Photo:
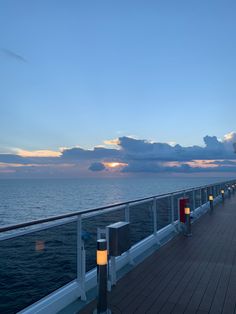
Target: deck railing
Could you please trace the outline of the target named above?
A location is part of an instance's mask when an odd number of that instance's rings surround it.
[[[236,184],[236,180],[222,182],[191,188],[174,192],[111,205],[28,222],[0,228],[0,313],[14,313],[21,311],[27,313],[55,313],[78,297],[85,299],[87,290],[96,284],[95,262],[97,237],[105,234],[105,227],[113,222],[126,221],[130,223],[131,249],[118,258],[118,269],[126,264],[132,262],[136,257],[155,244],[159,245],[164,237],[176,231],[179,220],[178,199],[184,196],[189,198],[189,203],[193,217],[198,215],[203,210],[208,208],[208,198],[211,193],[217,202],[221,200],[220,193],[223,188],[228,195],[229,187]]]

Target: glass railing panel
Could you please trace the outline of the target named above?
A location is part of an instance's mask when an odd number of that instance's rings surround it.
[[[216,194],[216,186],[212,186],[211,189],[213,197],[215,198]]]
[[[197,208],[201,206],[201,189],[197,189],[199,190],[195,190],[195,208]]]
[[[178,193],[180,194],[176,194],[172,197],[174,197],[174,219],[177,220],[179,219],[179,212],[178,214],[179,208],[179,199],[183,197],[183,193]]]
[[[167,197],[161,198],[156,200],[157,204],[156,206],[157,208],[157,229],[159,230],[164,227],[171,223],[171,197],[169,196]]]
[[[153,234],[154,227],[153,212],[153,200],[144,203],[130,206],[130,220],[131,240],[131,244],[133,245],[137,243],[147,237]]]
[[[76,223],[73,222],[58,226],[9,239],[0,241],[0,313],[8,314],[17,312],[37,301],[76,278],[76,265],[77,261],[76,246],[77,242],[76,231]]]
[[[214,198],[217,197],[218,193],[218,185],[215,185],[214,188]]]
[[[188,206],[189,206],[191,211],[195,210],[194,209],[193,193],[191,190],[190,192],[186,192],[185,195],[188,199]]]
[[[101,213],[98,215],[94,216],[86,217],[82,219],[82,233],[84,242],[84,246],[86,251],[86,271],[88,271],[96,267],[96,248],[98,236],[97,235],[98,229],[103,229],[105,230],[108,225],[121,221],[125,221],[125,214],[124,209],[116,209],[118,210],[108,211],[110,212]],[[103,234],[102,237],[106,237]]]
[[[212,194],[212,187],[208,187],[206,188],[207,190],[207,202],[209,200],[209,196]]]
[[[220,190],[224,189],[224,187],[221,183],[220,188]]]
[[[207,188],[202,188],[201,190],[202,200],[202,204],[204,204],[208,201],[207,192]]]

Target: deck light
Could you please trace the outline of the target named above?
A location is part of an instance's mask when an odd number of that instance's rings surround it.
[[[107,265],[107,250],[97,250],[97,265]]]
[[[210,195],[209,196],[210,209],[210,213],[214,212],[213,211],[213,202],[214,198],[212,194]]]
[[[185,207],[185,225],[186,229],[185,236],[189,237],[192,236],[191,229],[190,213],[190,209],[189,207]]]
[[[190,208],[189,207],[185,207],[185,215],[189,215],[190,213]]]
[[[224,193],[225,193],[224,189],[221,189],[222,202],[223,201],[224,203]]]
[[[109,309],[107,307],[107,265],[108,261],[107,254],[107,243],[106,239],[101,239],[97,240],[97,254],[96,252],[97,258],[97,309],[92,313],[99,313],[97,314],[104,313],[111,313]]]

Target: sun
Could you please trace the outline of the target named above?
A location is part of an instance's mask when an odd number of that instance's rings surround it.
[[[104,162],[103,165],[104,163],[105,167],[113,169],[127,166],[127,165],[126,163],[118,162]]]

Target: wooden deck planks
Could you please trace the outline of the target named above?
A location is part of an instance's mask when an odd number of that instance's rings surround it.
[[[184,275],[178,279],[176,285],[172,289],[171,293],[168,293],[168,291],[163,291],[162,295],[166,295],[164,301],[167,302],[176,303],[176,307],[178,308],[186,306],[186,298],[188,301],[191,291],[191,287],[194,282],[194,276],[199,279],[200,274],[205,268],[207,256],[211,257],[212,251],[207,247],[202,247],[199,252],[200,243],[195,249],[193,254],[190,254],[190,259],[188,263],[184,269],[182,264],[180,270],[175,270],[180,273],[182,268],[184,271]],[[201,268],[198,262],[199,257],[204,261]],[[174,283],[172,281],[169,286],[171,287]],[[192,285],[189,288],[188,285],[190,284]],[[153,307],[155,310],[155,305]],[[165,305],[163,302],[163,306]]]

